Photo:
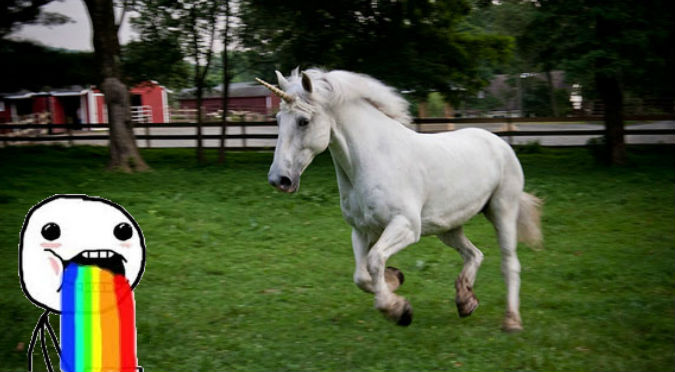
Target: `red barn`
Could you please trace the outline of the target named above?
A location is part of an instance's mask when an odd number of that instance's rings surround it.
[[[168,104],[168,90],[164,87],[160,85],[155,81],[150,81],[139,84],[130,90],[131,96],[131,107],[141,108],[135,109],[143,114],[136,117],[142,117],[146,122],[153,123],[166,123],[170,122]],[[131,113],[134,113],[133,108]]]
[[[23,92],[7,94],[0,98],[0,122],[50,122],[56,124],[92,124],[107,123],[107,110],[103,93],[94,87],[85,88],[78,86],[45,92]],[[167,94],[168,90],[155,82],[146,82],[138,85],[130,90],[131,96],[132,114],[140,113],[140,115],[132,115],[134,120],[140,122],[160,123],[169,122]]]
[[[229,87],[229,93],[228,110],[233,111],[245,111],[268,115],[278,111],[280,103],[280,98],[271,93],[268,89],[254,82],[243,82],[239,83],[232,83]],[[222,84],[204,93],[202,106],[204,110],[205,114],[213,113],[222,110]],[[195,89],[192,88],[181,91],[179,99],[181,109],[196,109],[196,99],[194,95]]]

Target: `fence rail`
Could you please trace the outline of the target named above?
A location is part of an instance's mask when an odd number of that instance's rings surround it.
[[[225,128],[227,132],[225,139],[238,142],[239,146],[227,146],[232,149],[249,150],[269,149],[274,145],[268,142],[277,139],[275,120],[254,122],[228,122],[224,127],[222,123],[204,123],[200,126],[209,133],[197,134],[197,123],[136,123],[134,128],[145,129],[142,133],[135,133],[136,140],[145,141],[146,147],[152,147],[150,141],[155,140],[162,141],[191,140],[222,140],[222,134],[214,134],[214,130],[208,128]],[[591,136],[601,136],[606,132],[602,129],[566,129],[554,128],[542,130],[533,130],[525,128],[516,129],[515,124],[538,123],[578,123],[601,122],[604,118],[597,116],[548,118],[417,118],[413,121],[415,129],[419,132],[431,133],[451,130],[454,124],[482,124],[493,125],[492,131],[499,136],[504,137],[511,143],[513,137]],[[76,129],[110,129],[108,124],[90,124],[70,125],[47,123],[49,124],[0,124],[0,141],[6,144],[12,142],[67,142],[71,144],[76,141],[107,141],[110,134],[87,131],[72,131]],[[629,127],[624,130],[625,135],[653,135],[662,136],[675,135],[675,127],[667,129],[631,129]],[[675,115],[626,116],[625,121],[675,121]],[[149,129],[161,129],[173,128],[194,129],[193,133],[180,133],[176,134],[158,133],[151,134]],[[250,140],[258,140],[258,145],[251,146]],[[268,126],[271,132],[260,133]],[[230,128],[239,128],[235,133],[231,133]],[[502,128],[496,128],[493,124],[503,124]],[[267,141],[265,145],[260,145],[260,140]],[[48,134],[58,130],[63,132],[55,134]],[[447,126],[439,129],[438,125],[447,124]],[[10,132],[16,129],[29,131]],[[249,132],[246,128],[252,128]],[[672,144],[672,140],[666,142]]]

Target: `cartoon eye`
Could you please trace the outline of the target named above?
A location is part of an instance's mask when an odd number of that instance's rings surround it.
[[[297,121],[298,126],[303,127],[307,126],[309,122],[309,120],[305,118],[299,118]]]
[[[61,233],[60,227],[55,223],[50,222],[44,225],[41,231],[42,236],[46,239],[50,241],[56,240],[60,237]]]
[[[127,223],[122,222],[116,226],[115,227],[113,233],[116,238],[123,241],[128,239],[132,237],[133,233],[133,230],[131,226]]]

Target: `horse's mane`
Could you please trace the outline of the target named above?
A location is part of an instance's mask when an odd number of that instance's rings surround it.
[[[394,88],[387,86],[378,80],[367,75],[341,70],[335,70],[327,72],[321,69],[313,68],[303,71],[312,79],[313,89],[311,99],[322,105],[338,105],[357,100],[364,100],[389,117],[405,125],[411,124],[411,117],[408,111],[409,102],[399,95]],[[300,83],[301,77],[296,69],[289,78],[289,84]]]

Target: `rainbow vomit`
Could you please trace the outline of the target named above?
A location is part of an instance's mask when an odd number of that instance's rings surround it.
[[[133,372],[137,369],[136,348],[135,313],[133,293],[129,284],[124,275],[113,273],[95,266],[82,266],[70,263],[65,269],[61,296],[62,300],[61,331],[60,335],[62,352],[61,369],[65,372],[107,372],[112,371]]]

